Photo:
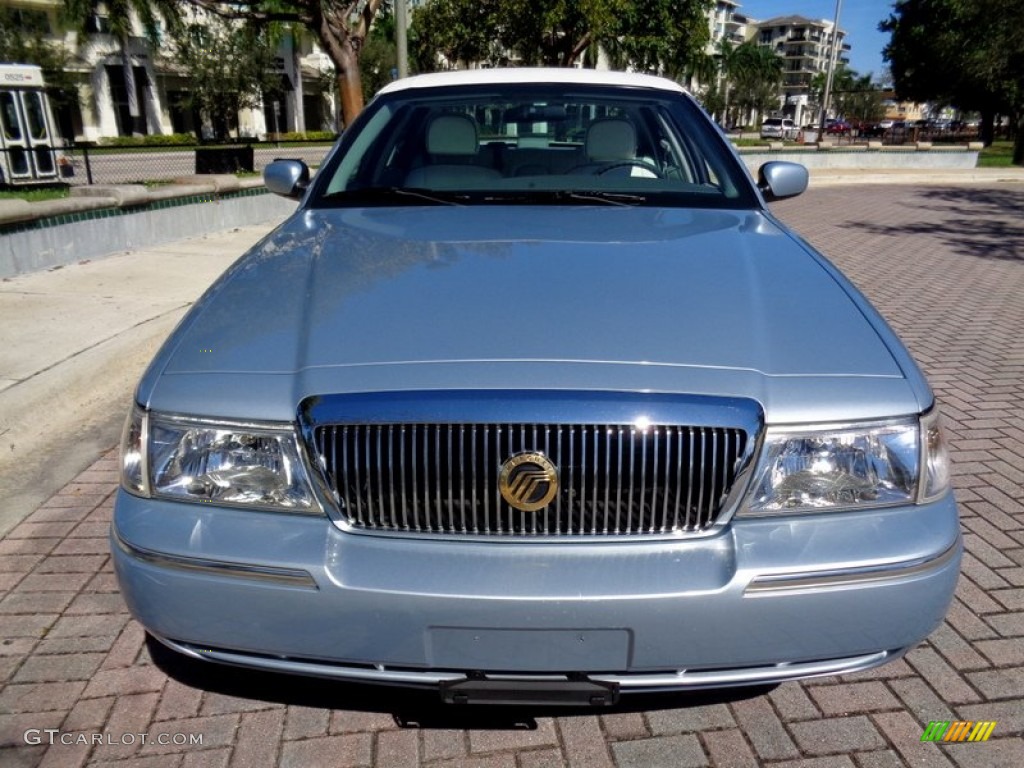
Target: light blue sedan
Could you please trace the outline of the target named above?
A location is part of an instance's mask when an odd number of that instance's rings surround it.
[[[621,692],[760,684],[867,669],[898,658],[937,628],[953,596],[963,547],[934,396],[913,360],[883,319],[831,263],[774,219],[765,202],[802,193],[808,177],[801,165],[767,163],[755,183],[701,108],[674,82],[649,76],[580,70],[516,69],[445,73],[401,80],[386,87],[347,131],[313,179],[300,161],[278,160],[265,173],[270,190],[301,200],[294,215],[228,270],[189,313],[147,369],[126,426],[111,543],[123,595],[146,631],[174,650],[198,659],[313,676],[435,687],[448,702],[613,703]]]

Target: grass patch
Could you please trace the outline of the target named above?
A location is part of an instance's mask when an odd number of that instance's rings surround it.
[[[977,167],[1009,167],[1012,165],[1013,141],[994,141],[992,145],[981,150],[978,158]]]
[[[69,193],[67,188],[37,188],[35,189],[21,189],[0,191],[0,199],[19,199],[34,202],[67,198]]]
[[[730,138],[729,140],[735,147],[759,147],[766,148],[771,143],[775,143],[782,142],[786,148],[804,146],[801,142],[789,139],[785,140],[777,139]]]

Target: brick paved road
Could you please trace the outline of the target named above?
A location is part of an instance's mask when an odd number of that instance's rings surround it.
[[[840,264],[890,319],[927,370],[943,404],[952,441],[967,550],[959,592],[945,625],[906,659],[868,673],[788,685],[746,699],[665,697],[634,699],[613,714],[484,711],[465,714],[435,706],[434,698],[246,674],[189,666],[172,669],[185,683],[170,678],[151,662],[140,628],[128,619],[112,575],[105,537],[116,479],[115,454],[106,455],[0,541],[0,682],[0,766],[264,766],[474,766],[480,768],[560,766],[851,766],[1024,766],[1024,351],[1024,186],[985,189],[828,188],[777,205],[777,212]],[[57,727],[71,738],[103,731],[119,742],[123,734],[202,734],[202,748],[133,744],[25,745],[23,732]],[[918,741],[929,720],[997,720],[991,741],[939,746]],[[206,692],[185,684],[200,679]]]

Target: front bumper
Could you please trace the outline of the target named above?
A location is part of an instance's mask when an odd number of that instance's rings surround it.
[[[175,650],[203,659],[301,674],[409,685],[451,683],[471,673],[556,679],[582,674],[629,689],[671,689],[766,683],[866,669],[889,661],[924,639],[941,621],[955,590],[962,547],[955,505],[950,495],[931,505],[864,512],[734,521],[717,536],[694,539],[535,543],[400,539],[342,532],[327,520],[140,499],[121,491],[111,532],[115,566],[129,609],[150,632]]]

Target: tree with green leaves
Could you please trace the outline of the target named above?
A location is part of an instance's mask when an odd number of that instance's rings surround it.
[[[393,80],[398,70],[398,60],[396,40],[397,22],[393,9],[385,7],[378,16],[370,31],[360,54],[360,67],[364,98],[367,102],[383,87]],[[423,70],[420,64],[422,52],[419,48],[416,27],[407,29],[408,45],[410,56],[409,69],[411,75]]]
[[[316,39],[334,65],[343,121],[347,125],[358,115],[364,104],[359,58],[374,21],[386,0],[167,0],[184,4],[190,4],[225,19],[264,24],[275,22],[293,23],[305,26]]]
[[[162,45],[161,33],[163,28],[171,29],[177,25],[180,18],[178,0],[102,0],[109,24],[109,32],[117,41],[121,56],[132,135],[144,134],[144,117],[139,101],[134,69],[130,49],[130,39],[135,37],[135,20],[139,23],[150,45],[155,49]],[[66,17],[82,31],[87,33],[94,31],[93,20],[98,15],[100,0],[64,0]]]
[[[764,113],[776,109],[780,102],[783,73],[783,61],[769,49],[751,40],[737,45],[721,37],[711,59],[715,65],[714,74],[706,73],[702,80],[711,82],[703,95],[703,101],[706,109],[728,125],[736,124],[751,112]]]
[[[769,48],[759,45],[754,41],[747,41],[734,48],[730,78],[732,82],[737,106],[745,113],[761,113],[774,110],[779,107],[783,74],[783,60]]]
[[[249,24],[228,22],[215,17],[202,23],[183,24],[174,34],[173,60],[187,73],[190,86],[184,105],[197,111],[210,121],[214,139],[221,140],[227,137],[231,124],[241,110],[254,108],[260,105],[264,97],[280,91],[281,83],[276,64],[278,42],[268,29]]]
[[[879,26],[881,30],[890,33],[890,40],[883,53],[890,65],[896,91],[900,98],[921,102],[931,101],[980,112],[982,116],[982,140],[991,144],[993,120],[996,113],[1013,116],[1016,136],[1013,163],[1024,166],[1024,0],[897,0],[890,17]]]
[[[414,58],[423,71],[432,71],[438,68],[438,57],[442,57],[450,66],[468,66],[475,62],[493,65],[506,62],[502,61],[502,52],[496,41],[499,23],[498,0],[429,0],[413,10],[412,27],[416,33],[416,44],[412,49]]]
[[[833,111],[837,115],[859,123],[872,123],[882,119],[885,113],[885,109],[882,91],[874,84],[871,74],[861,75],[841,62],[836,67],[833,77],[833,85],[831,94]],[[819,73],[811,80],[811,89],[819,106],[823,98],[827,73]]]
[[[703,49],[709,38],[706,15],[712,0],[554,0],[540,6],[532,0],[427,0],[414,14],[414,24],[422,47],[440,53],[451,65],[475,62],[502,64],[510,60],[527,65],[572,66],[600,48],[608,54],[614,66],[680,75],[692,59],[692,52]]]

